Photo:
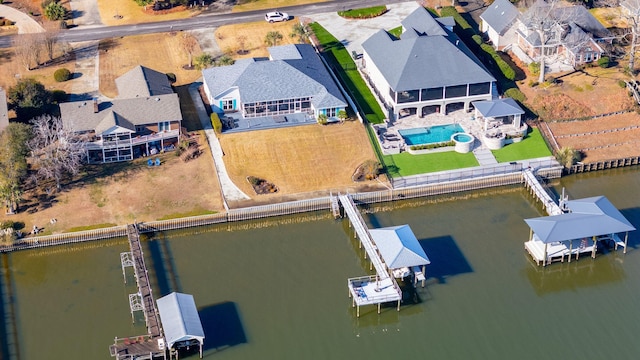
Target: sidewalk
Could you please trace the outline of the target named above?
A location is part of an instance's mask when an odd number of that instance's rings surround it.
[[[46,31],[39,23],[33,19],[28,15],[20,11],[10,7],[6,5],[0,5],[0,17],[3,17],[13,21],[18,28],[18,34],[34,33]]]
[[[220,184],[223,197],[223,202],[226,210],[228,211],[227,200],[246,200],[251,199],[235,185],[229,177],[227,173],[223,158],[224,154],[216,135],[213,129],[201,98],[197,88],[203,83],[196,80],[189,88],[189,92],[196,109],[207,138],[212,154],[214,165]]]

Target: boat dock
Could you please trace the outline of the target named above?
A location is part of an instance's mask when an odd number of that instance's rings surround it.
[[[357,308],[357,315],[359,318],[360,312],[360,306],[377,304],[379,314],[381,304],[386,302],[397,301],[397,309],[400,310],[400,302],[402,298],[402,292],[394,277],[390,275],[385,264],[363,219],[357,209],[352,199],[349,195],[339,195],[338,199],[355,231],[355,235],[359,238],[360,244],[365,250],[365,259],[368,254],[372,266],[376,269],[376,275],[366,276],[348,279],[349,296],[353,299],[353,306]]]
[[[559,215],[564,213],[562,209],[556,202],[541,183],[531,169],[525,169],[522,173],[523,179],[526,187],[530,189],[531,193],[541,201],[549,215]]]
[[[121,338],[115,338],[114,344],[110,346],[110,355],[119,359],[152,359],[157,357],[166,358],[165,342],[161,327],[157,309],[149,279],[148,272],[145,262],[140,240],[140,234],[137,227],[134,223],[133,225],[127,225],[127,232],[130,248],[130,252],[121,253],[121,258],[123,273],[126,282],[126,278],[125,267],[133,267],[138,290],[137,294],[130,294],[129,299],[132,321],[135,321],[134,316],[134,311],[141,311],[143,312],[148,333],[145,335]]]

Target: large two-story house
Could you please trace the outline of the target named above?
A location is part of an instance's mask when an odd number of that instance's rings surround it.
[[[303,44],[277,46],[269,48],[269,58],[251,58],[238,60],[233,65],[203,69],[203,88],[213,111],[219,113],[238,113],[245,118],[271,117],[297,113],[307,113],[314,120],[322,113],[330,119],[336,118],[341,110],[345,110],[347,104],[334,80],[311,45]]]
[[[109,101],[90,100],[61,103],[60,108],[63,126],[71,128],[76,132],[84,135],[88,163],[104,163],[131,160],[137,156],[153,155],[159,152],[175,148],[179,141],[182,117],[178,96],[173,91],[166,74],[141,66],[138,66],[116,79],[118,97]]]
[[[576,67],[582,64],[598,61],[605,53],[604,44],[611,43],[614,37],[612,33],[607,29],[584,7],[580,5],[566,6],[560,6],[548,3],[543,0],[539,0],[519,16],[515,24],[517,39],[517,45],[526,55],[522,60],[526,62],[537,61],[540,57],[543,48],[544,54],[550,58],[554,57],[568,65]],[[539,30],[541,24],[544,28],[544,45]]]
[[[452,18],[434,18],[426,9],[419,7],[401,22],[403,31],[399,38],[381,29],[363,43],[363,70],[382,102],[397,117],[407,114],[417,114],[421,116],[437,110],[446,115],[448,108],[454,105],[462,107],[468,112],[472,101],[491,100],[495,95],[495,79],[476,57],[452,31],[454,23]]]

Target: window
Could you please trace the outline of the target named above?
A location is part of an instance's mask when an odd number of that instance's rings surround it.
[[[170,122],[168,121],[164,121],[166,122],[159,122],[158,125],[158,131],[160,132],[165,131],[169,131],[170,129]]]
[[[235,102],[231,99],[228,100],[224,99],[226,100],[222,100],[223,110],[225,111],[230,110],[234,110],[233,102]]]
[[[325,110],[326,112],[326,116],[330,118],[332,117],[336,117],[337,115],[336,108],[329,108]]]

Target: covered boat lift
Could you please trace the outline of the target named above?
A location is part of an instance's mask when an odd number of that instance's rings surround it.
[[[430,264],[430,260],[412,231],[409,225],[394,226],[376,229],[370,229],[369,231],[377,247],[380,254],[388,268],[396,278],[403,278],[413,272],[415,282],[421,281],[424,288],[426,265]]]
[[[525,242],[525,248],[537,263],[544,266],[548,263],[557,260],[564,261],[565,256],[570,260],[575,253],[577,260],[581,253],[591,253],[592,258],[595,258],[598,241],[605,241],[613,244],[616,251],[619,246],[623,246],[626,254],[628,238],[628,232],[636,229],[605,196],[600,196],[587,198],[567,201],[564,203],[567,213],[551,216],[527,219],[524,220],[530,226],[530,236],[529,241]],[[618,234],[625,232],[624,240],[621,240]]]
[[[200,358],[203,356],[203,342],[205,337],[203,329],[193,296],[188,294],[174,292],[157,300],[157,304],[161,321],[165,336],[166,343],[171,359],[172,350],[189,345],[196,341],[198,342]]]

